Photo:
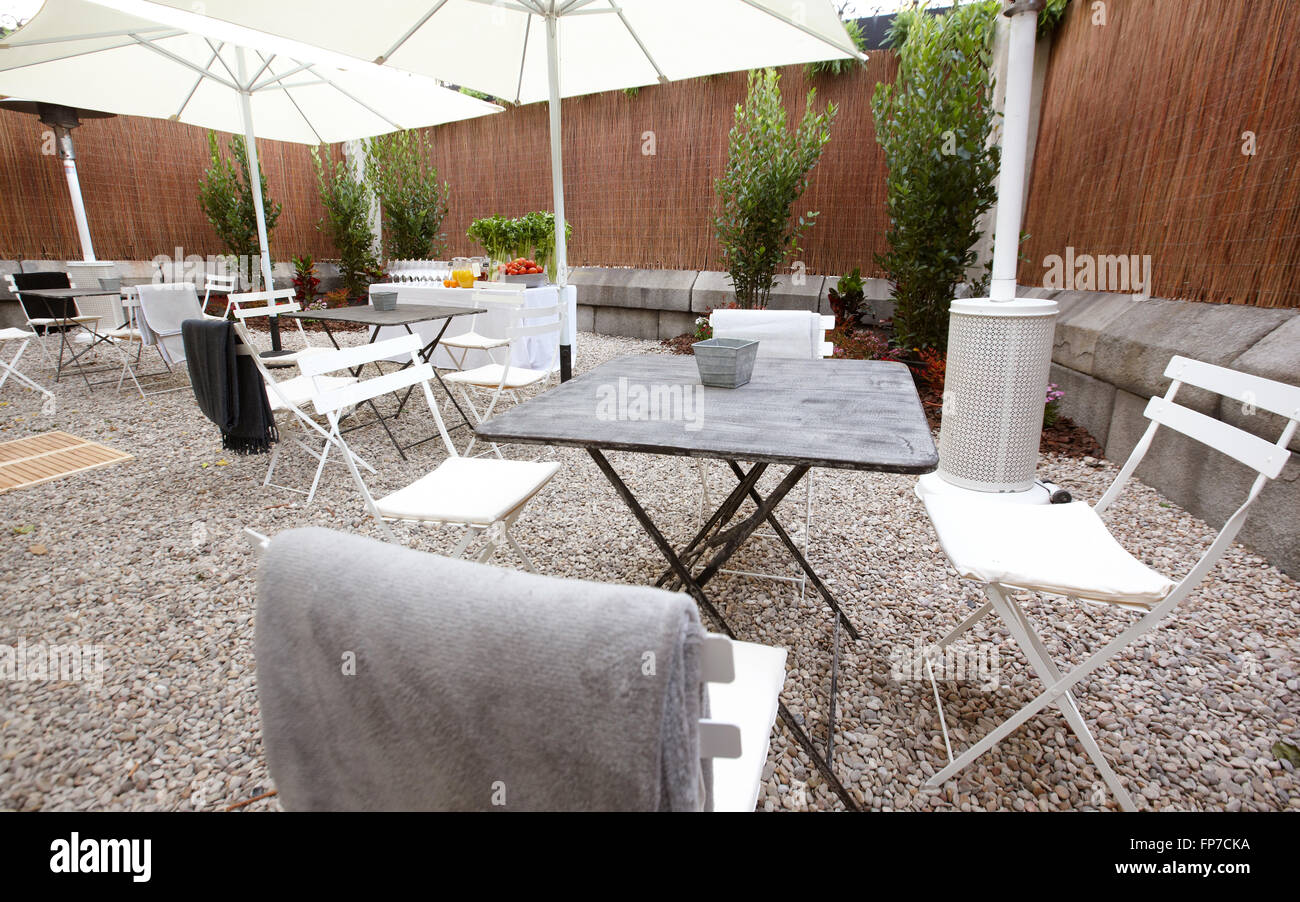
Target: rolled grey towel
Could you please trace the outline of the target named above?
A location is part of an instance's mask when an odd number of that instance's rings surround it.
[[[300,529],[275,536],[259,570],[256,630],[257,679],[268,765],[285,808],[300,810],[697,810],[708,808],[709,773],[699,759],[698,720],[708,712],[699,668],[703,630],[693,601],[686,595],[649,588],[564,580],[455,560],[324,529]]]

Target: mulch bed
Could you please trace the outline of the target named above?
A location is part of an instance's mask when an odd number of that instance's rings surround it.
[[[1067,417],[1060,416],[1054,424],[1043,429],[1039,453],[1052,453],[1071,458],[1104,458],[1103,449],[1090,434]],[[933,429],[939,429],[942,407],[942,385],[930,386],[923,378],[918,381],[918,388],[928,421]],[[661,340],[660,344],[676,354],[687,355],[693,353],[691,346],[697,340],[693,334],[686,333],[675,337]],[[914,379],[917,373],[913,370]]]

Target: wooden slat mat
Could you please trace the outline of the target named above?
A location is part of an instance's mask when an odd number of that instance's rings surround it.
[[[134,458],[130,454],[59,431],[0,443],[0,494],[10,491],[35,485]]]

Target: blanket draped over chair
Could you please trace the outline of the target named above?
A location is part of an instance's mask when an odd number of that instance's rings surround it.
[[[262,376],[251,357],[237,354],[237,339],[232,322],[190,319],[181,324],[187,367],[197,403],[202,411],[222,432],[223,448],[239,454],[267,453],[278,437],[273,413]]]
[[[300,810],[698,810],[710,807],[711,770],[700,757],[698,721],[708,705],[701,678],[702,626],[690,597],[650,588],[563,580],[436,556],[356,536],[314,528],[279,533],[260,564],[256,618],[257,681],[268,767],[285,808]]]

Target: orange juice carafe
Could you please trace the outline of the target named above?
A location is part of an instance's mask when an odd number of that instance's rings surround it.
[[[452,263],[452,277],[461,288],[472,288],[475,278],[470,259],[465,257],[454,257]]]

